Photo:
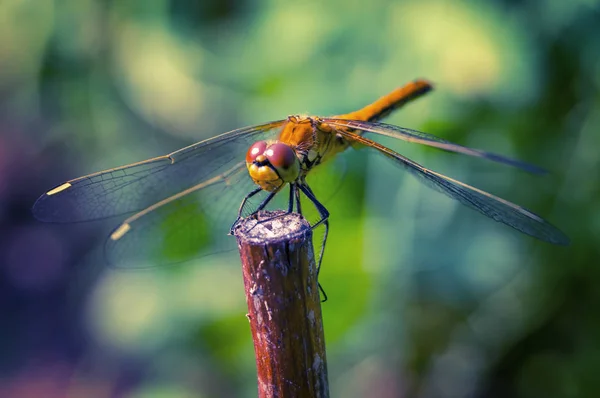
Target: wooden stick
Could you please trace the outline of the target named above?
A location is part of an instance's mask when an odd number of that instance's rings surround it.
[[[234,232],[237,239],[242,263],[248,314],[254,344],[257,367],[259,398],[273,397],[329,397],[324,335],[314,254],[310,224],[297,213],[263,211],[238,223]]]

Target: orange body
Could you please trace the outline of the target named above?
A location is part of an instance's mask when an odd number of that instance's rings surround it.
[[[317,117],[310,117],[292,116],[282,130],[277,141],[287,144],[295,150],[300,160],[302,169],[301,178],[313,167],[329,159],[348,148],[353,143],[335,133],[340,127],[335,128],[319,121]],[[336,116],[334,118],[365,121],[370,122],[380,120],[396,109],[408,102],[426,93],[432,89],[432,85],[424,80],[417,80],[395,90],[363,108],[353,112]]]

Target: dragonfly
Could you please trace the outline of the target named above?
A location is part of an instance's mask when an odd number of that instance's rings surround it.
[[[107,238],[105,252],[109,263],[122,268],[142,268],[164,263],[173,263],[197,254],[199,242],[209,241],[217,235],[227,235],[242,217],[257,214],[289,185],[288,212],[302,212],[300,199],[303,194],[316,208],[319,218],[311,227],[324,226],[324,232],[317,269],[321,266],[329,229],[329,211],[318,199],[306,179],[315,168],[348,150],[365,148],[379,153],[422,182],[490,218],[540,240],[557,245],[569,245],[569,238],[557,228],[530,210],[427,168],[372,139],[367,136],[384,136],[489,160],[540,174],[546,171],[533,165],[501,155],[456,144],[428,133],[379,122],[387,115],[432,90],[430,81],[419,79],[400,87],[359,110],[332,117],[292,115],[284,119],[234,130],[194,144],[166,155],[72,179],[53,188],[40,196],[33,206],[33,215],[40,220],[50,222],[77,222],[129,215]],[[258,203],[250,204],[259,194],[263,196]]]

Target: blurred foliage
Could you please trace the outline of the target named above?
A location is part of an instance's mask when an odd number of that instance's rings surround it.
[[[186,265],[136,272],[118,272],[105,268],[101,243],[119,220],[68,225],[39,224],[29,212],[36,196],[69,178],[159,155],[228,130],[304,112],[325,116],[355,110],[416,76],[434,81],[437,91],[388,118],[389,123],[420,129],[459,143],[508,155],[548,168],[549,176],[533,176],[492,164],[381,138],[381,142],[429,167],[532,209],[563,229],[573,239],[570,247],[555,247],[531,239],[465,209],[405,176],[388,162],[363,150],[344,154],[344,181],[325,202],[331,213],[331,231],[320,280],[330,298],[323,307],[332,397],[597,397],[600,386],[596,371],[600,365],[600,248],[600,133],[600,6],[596,0],[460,1],[440,0],[303,2],[256,1],[80,0],[51,1],[3,0],[0,4],[0,350],[0,397],[123,397],[256,396],[255,367],[236,252],[210,256]],[[335,186],[339,167],[324,169],[322,186]],[[191,249],[175,241],[169,257]]]

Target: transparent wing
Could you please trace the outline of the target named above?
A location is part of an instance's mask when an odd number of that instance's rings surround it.
[[[49,191],[38,198],[32,210],[35,217],[43,221],[54,222],[77,222],[104,218],[139,211],[210,178],[225,172],[245,158],[244,154],[253,141],[275,137],[279,129],[286,121],[282,120],[234,130],[192,145],[167,155],[128,165],[92,174],[69,181]]]
[[[552,244],[565,245],[569,244],[569,238],[558,229],[537,215],[526,209],[510,202],[431,170],[427,169],[390,149],[365,137],[340,129],[339,133],[349,140],[376,149],[430,186],[469,207],[497,221],[505,224],[519,231]]]
[[[483,158],[508,165],[520,168],[531,173],[542,174],[546,173],[545,169],[524,162],[496,154],[455,144],[430,134],[410,129],[383,123],[351,120],[346,120],[331,118],[322,118],[321,120],[326,123],[334,126],[350,128],[381,135],[438,148],[449,151],[468,155]]]
[[[110,265],[117,268],[146,268],[159,265],[168,265],[235,248],[235,237],[227,236],[232,223],[236,220],[238,209],[243,198],[256,187],[248,174],[243,160],[224,172],[159,202],[128,218],[109,236],[105,245],[105,255]],[[252,208],[256,204],[250,204],[247,208]],[[262,198],[258,197],[255,202]]]

